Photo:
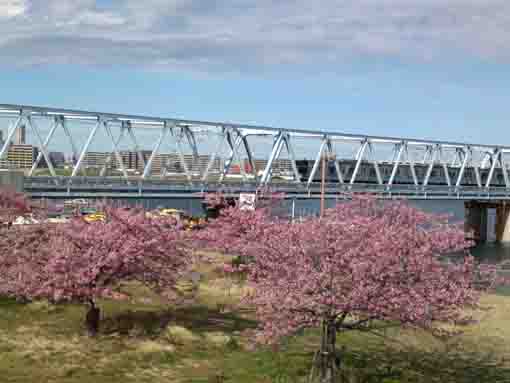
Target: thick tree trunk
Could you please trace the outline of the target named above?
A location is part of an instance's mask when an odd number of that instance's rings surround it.
[[[340,356],[336,349],[336,327],[333,320],[325,320],[322,325],[321,344],[320,350],[316,352],[309,381],[311,383],[340,383]]]
[[[89,336],[96,336],[99,329],[100,313],[100,309],[94,305],[96,304],[91,300],[90,303],[90,307],[86,315],[86,319],[85,322]]]

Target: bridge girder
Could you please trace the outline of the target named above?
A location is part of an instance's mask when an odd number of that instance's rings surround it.
[[[0,104],[0,123],[2,119],[12,120],[0,150],[0,160],[8,158],[11,141],[24,123],[30,127],[40,151],[27,175],[31,178],[44,160],[52,179],[50,184],[71,186],[77,183],[86,158],[95,137],[102,130],[112,147],[100,171],[101,178],[108,178],[108,169],[114,158],[127,185],[148,182],[155,178],[152,172],[156,158],[164,154],[159,179],[167,181],[169,185],[181,182],[169,175],[168,169],[174,161],[182,171],[178,176],[183,177],[190,187],[213,185],[243,184],[255,188],[290,181],[299,191],[310,192],[315,187],[322,157],[327,154],[330,182],[333,178],[339,189],[357,191],[360,184],[372,184],[388,193],[396,192],[410,187],[418,193],[425,193],[440,184],[450,195],[457,195],[473,187],[481,193],[486,193],[495,188],[506,193],[510,191],[510,179],[505,157],[510,151],[510,146],[481,144],[354,134],[332,131],[289,129],[253,125],[85,111],[22,105]],[[70,178],[57,175],[48,151],[56,133],[64,131],[70,146],[65,149],[78,159],[72,165]],[[130,150],[135,153],[142,168],[140,176],[129,175],[119,147],[125,137],[130,139]],[[151,143],[148,157],[144,156],[143,145],[147,145],[136,134],[142,129],[159,130],[159,137]],[[87,129],[87,138],[79,153],[73,135],[78,129]],[[198,135],[209,134],[217,137],[216,146],[209,142],[206,150],[198,144]],[[50,127],[44,138],[37,121],[47,120]],[[296,150],[298,146],[306,148],[305,158],[315,158],[306,162],[298,160],[304,156]],[[234,161],[238,166],[240,178],[233,178],[232,170]],[[163,151],[166,144],[173,144],[176,149],[169,153]],[[284,170],[279,169],[279,161],[286,161]],[[263,146],[257,143],[259,139],[269,139]],[[280,157],[285,152],[288,157],[284,160]],[[92,121],[92,126],[82,127]],[[262,149],[262,154],[253,148]]]

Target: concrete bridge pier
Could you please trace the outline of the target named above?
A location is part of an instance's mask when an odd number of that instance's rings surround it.
[[[496,241],[506,243],[510,243],[510,204],[504,203],[500,203],[496,208],[496,223],[495,227],[496,235]]]
[[[488,208],[486,204],[475,201],[470,201],[465,203],[465,232],[469,234],[469,238],[474,240],[477,242],[486,242],[487,238],[487,226]]]
[[[510,243],[510,204],[506,201],[494,201],[488,202],[470,201],[465,203],[465,229],[466,233],[472,233],[472,239],[478,242],[487,242],[488,230],[494,230],[495,238],[497,242]],[[488,227],[488,209],[494,209],[496,214],[495,218],[495,223],[492,227]]]

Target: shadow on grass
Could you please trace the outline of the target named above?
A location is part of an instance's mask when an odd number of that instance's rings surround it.
[[[501,361],[497,361],[494,355],[481,353],[474,351],[459,350],[452,352],[432,352],[403,350],[405,351],[390,350],[372,350],[354,351],[344,350],[344,371],[347,375],[356,376],[360,382],[454,382],[465,383],[492,382],[496,383],[503,382],[510,382],[510,368]]]
[[[14,299],[0,296],[0,309],[6,309],[15,307],[20,305],[20,302],[18,302]]]
[[[121,334],[128,334],[137,330],[145,335],[157,335],[169,325],[175,325],[185,327],[197,333],[205,332],[220,331],[226,333],[231,333],[248,329],[255,328],[257,325],[256,321],[244,318],[235,313],[224,313],[217,309],[212,309],[205,306],[192,306],[190,307],[174,308],[160,312],[139,310],[133,311],[129,310],[111,317],[104,318],[101,322],[101,333],[106,334],[118,333]]]

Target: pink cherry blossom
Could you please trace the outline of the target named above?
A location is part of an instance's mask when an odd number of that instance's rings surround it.
[[[480,268],[466,250],[473,244],[467,241],[462,227],[449,223],[447,217],[426,213],[401,202],[382,202],[368,196],[362,196],[340,203],[321,218],[312,217],[293,223],[271,216],[266,208],[250,211],[228,208],[200,234],[201,245],[241,256],[248,260],[248,282],[252,288],[244,300],[255,307],[260,326],[257,339],[264,343],[274,343],[304,328],[321,327],[323,338],[320,355],[335,355],[335,332],[366,328],[382,321],[423,328],[432,328],[435,321],[452,322],[460,320],[463,315],[463,307],[477,305],[482,289],[491,288],[494,281],[494,269],[487,266]],[[448,263],[441,260],[440,256],[448,253],[453,261]],[[330,359],[325,365],[329,365],[331,375],[334,360]]]

